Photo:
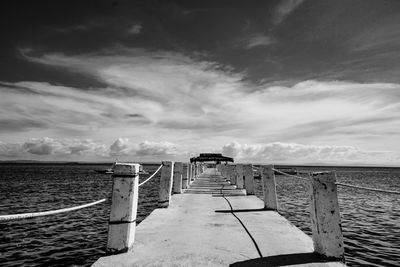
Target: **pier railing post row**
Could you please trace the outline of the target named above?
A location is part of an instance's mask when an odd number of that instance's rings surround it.
[[[310,197],[311,199],[310,211],[312,224],[312,234],[315,253],[330,259],[338,259],[344,261],[344,251],[343,236],[341,226],[340,212],[339,208],[336,181],[336,172],[319,172],[311,175]]]
[[[228,167],[227,165],[223,165],[222,168],[222,175],[225,179],[229,180],[228,173],[228,169],[227,171]]]
[[[276,184],[275,177],[273,169],[273,165],[262,165],[261,168],[262,184],[264,196],[264,201],[265,209],[272,210],[277,210],[278,208],[278,204],[276,192]]]
[[[183,163],[181,162],[176,162],[174,163],[173,188],[173,193],[176,194],[180,194],[182,190],[182,186],[183,168]]]
[[[241,164],[237,164],[236,167],[236,177],[237,181],[236,179],[237,188],[239,189],[243,189],[244,187],[244,178],[243,165]]]
[[[255,194],[254,185],[254,180],[253,165],[251,164],[244,164],[243,167],[244,182],[244,186],[246,190],[246,194],[249,195],[253,195]]]
[[[183,163],[183,167],[182,182],[182,189],[187,189],[189,184],[189,164],[187,163]]]
[[[192,181],[194,181],[196,177],[196,165],[194,162],[192,165]]]
[[[226,171],[225,173],[226,167],[226,166],[222,164],[220,166],[220,173],[222,177],[227,178],[226,175]]]
[[[169,206],[169,203],[171,198],[171,194],[173,181],[173,177],[174,163],[170,161],[163,161],[162,164],[160,183],[159,198],[159,207],[165,208]]]
[[[230,182],[231,185],[236,185],[235,172],[235,166],[233,165],[227,165],[227,177]]]
[[[194,165],[192,162],[190,165],[190,183],[192,183],[194,179]]]
[[[114,166],[112,196],[112,200],[110,212],[108,235],[107,246],[106,250],[107,254],[114,254],[126,252],[132,247],[134,241],[135,235],[136,222],[138,199],[138,188],[140,164],[123,163],[119,163]]]

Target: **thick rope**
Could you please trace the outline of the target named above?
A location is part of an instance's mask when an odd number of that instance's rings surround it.
[[[61,213],[68,212],[84,208],[98,204],[103,202],[107,200],[106,199],[102,199],[97,201],[82,205],[74,207],[48,211],[31,213],[14,214],[6,215],[1,215],[0,217],[0,221],[4,221],[15,220],[31,218],[35,217],[51,215]]]
[[[359,186],[351,185],[350,184],[338,183],[337,181],[336,185],[353,188],[365,190],[378,192],[394,194],[400,194],[400,192],[396,191],[387,190],[381,189],[371,188]],[[279,173],[290,177],[297,178],[309,181],[307,178],[294,175],[291,175],[273,168],[273,170]]]
[[[163,165],[161,164],[157,170],[149,177],[144,181],[138,185],[139,187],[145,184],[146,183],[156,175],[154,174],[157,174],[159,172]]]
[[[300,179],[308,181],[310,180],[308,178],[295,175],[292,175],[281,171],[274,168],[272,168],[272,170],[283,175],[285,175],[291,177]]]
[[[380,189],[364,187],[360,186],[350,185],[351,184],[336,183],[336,185],[347,187],[359,189],[371,191],[386,193],[395,194],[400,194],[400,192],[399,191],[395,191]]]

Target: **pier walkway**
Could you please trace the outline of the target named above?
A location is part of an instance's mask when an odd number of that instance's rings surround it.
[[[340,262],[325,262],[314,255],[312,239],[276,212],[264,210],[264,202],[253,195],[247,197],[244,189],[238,189],[232,185],[214,169],[206,169],[183,193],[173,195],[169,207],[154,210],[149,216],[136,227],[135,242],[130,252],[101,258],[92,265],[96,267],[109,266],[292,266],[345,266]]]

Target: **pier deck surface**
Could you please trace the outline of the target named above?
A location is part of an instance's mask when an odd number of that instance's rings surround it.
[[[130,252],[101,258],[94,263],[94,267],[113,266],[294,266],[345,266],[340,262],[324,262],[316,257],[313,253],[312,239],[276,212],[263,210],[264,203],[255,196],[246,196],[244,192],[231,185],[213,169],[208,169],[196,179],[184,193],[173,195],[169,207],[164,209],[156,209],[143,221],[137,226],[134,246]],[[232,215],[230,205],[235,213]]]

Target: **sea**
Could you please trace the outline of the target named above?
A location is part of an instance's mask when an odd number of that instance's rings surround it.
[[[0,215],[44,211],[77,206],[105,198],[106,202],[77,211],[16,221],[0,222],[0,266],[90,266],[100,257],[105,255],[112,184],[111,175],[97,173],[93,170],[109,168],[109,165],[99,164],[63,164],[1,163],[0,168]],[[346,265],[351,266],[400,266],[400,195],[367,191],[339,186],[338,191],[345,248]],[[304,180],[278,175],[276,176],[279,207],[279,212],[307,234],[311,235],[310,226],[308,185]],[[338,182],[355,185],[396,191],[400,191],[400,168],[372,167],[299,167],[298,169],[305,172],[311,171],[336,170]],[[154,178],[139,189],[138,224],[157,207],[159,181],[160,176],[158,173]],[[140,176],[140,181],[144,180],[159,167],[159,163],[143,164],[145,169],[150,174]],[[258,197],[262,198],[262,188],[260,179],[255,179]]]

